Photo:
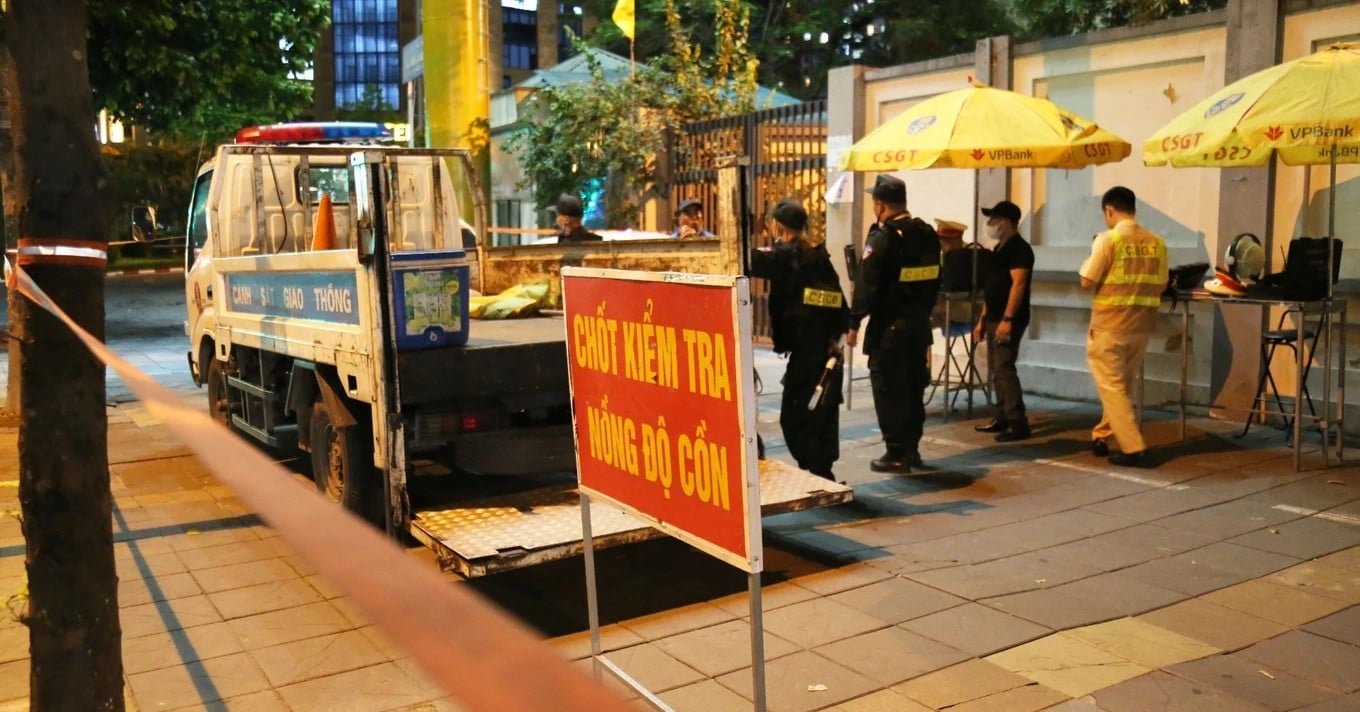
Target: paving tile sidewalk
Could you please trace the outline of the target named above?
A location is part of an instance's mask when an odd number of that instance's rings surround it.
[[[1281,434],[1265,428],[1241,442],[1221,437],[1232,425],[1195,418],[1191,440],[1179,444],[1170,418],[1150,412],[1147,431],[1165,462],[1155,470],[1120,470],[1086,453],[1085,431],[1095,416],[1091,405],[1032,399],[1034,440],[1001,447],[956,419],[942,425],[935,406],[922,452],[932,470],[885,479],[866,466],[878,452],[869,395],[862,385],[843,421],[844,446],[837,472],[856,488],[855,504],[768,518],[765,601],[768,692],[771,710],[1083,710],[1218,710],[1360,710],[1360,470],[1353,466],[1295,473]],[[335,589],[330,587],[133,403],[110,409],[110,439],[125,662],[130,702],[139,710],[428,710],[457,709]],[[638,616],[605,612],[610,657],[679,710],[750,710],[750,662],[745,593],[733,592]],[[0,711],[26,708],[27,630],[0,614]],[[0,519],[0,596],[23,588],[23,543],[16,520]],[[14,432],[0,429],[0,510],[16,509]],[[784,456],[777,425],[777,375],[767,375],[760,422],[774,456]],[[566,657],[588,666],[589,636],[578,631],[548,641]],[[533,602],[534,590],[506,592]]]

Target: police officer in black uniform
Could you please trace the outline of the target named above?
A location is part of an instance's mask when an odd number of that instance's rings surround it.
[[[856,280],[850,317],[852,326],[846,343],[856,345],[859,326],[866,315],[870,320],[862,348],[868,357],[876,414],[887,452],[870,464],[873,471],[907,473],[923,464],[918,450],[924,423],[924,393],[929,381],[928,351],[932,342],[930,311],[936,302],[939,286],[940,242],[935,230],[906,210],[906,185],[894,176],[880,175],[870,191],[876,222],[869,233]]]
[[[806,235],[808,214],[798,202],[786,197],[771,210],[769,228],[777,243],[772,247],[753,249],[749,275],[770,280],[769,308],[775,352],[789,357],[783,381],[780,424],[789,451],[802,469],[833,481],[832,465],[839,457],[839,405],[842,401],[842,371],[839,364],[841,339],[849,327],[849,309],[825,245],[811,242]],[[814,397],[819,383],[823,389],[819,399]],[[833,357],[837,360],[830,370],[827,364]]]

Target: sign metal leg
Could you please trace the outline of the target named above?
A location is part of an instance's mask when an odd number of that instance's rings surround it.
[[[763,638],[763,608],[761,596],[760,573],[749,573],[748,578],[749,584],[750,618],[753,694],[753,709],[757,712],[766,712],[767,706],[766,698],[765,665]]]
[[[599,622],[597,582],[590,511],[590,500],[588,495],[580,493],[580,507],[582,516],[583,550],[587,593],[588,619],[591,637],[592,667],[596,680],[602,679],[602,668],[600,662],[602,647]]]

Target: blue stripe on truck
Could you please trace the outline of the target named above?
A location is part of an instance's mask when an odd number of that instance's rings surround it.
[[[359,325],[360,319],[356,273],[350,271],[327,271],[323,272],[243,273],[225,274],[228,307],[233,311],[266,316],[285,317],[344,324]]]

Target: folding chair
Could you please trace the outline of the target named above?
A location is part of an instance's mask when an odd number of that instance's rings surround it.
[[[1251,412],[1245,420],[1244,429],[1237,437],[1244,437],[1259,414],[1264,424],[1266,415],[1277,414],[1283,419],[1283,428],[1288,433],[1286,442],[1292,441],[1293,421],[1291,411],[1286,411],[1280,392],[1271,370],[1272,360],[1277,348],[1288,348],[1297,364],[1299,348],[1306,346],[1307,350],[1304,354],[1302,377],[1302,393],[1294,396],[1304,398],[1310,415],[1316,419],[1317,414],[1312,397],[1308,390],[1307,381],[1318,340],[1322,330],[1318,325],[1306,326],[1303,333],[1305,345],[1298,344],[1298,330],[1293,328],[1285,328],[1287,319],[1292,312],[1287,310],[1281,317],[1276,330],[1263,332],[1260,344],[1260,373]],[[1274,399],[1276,408],[1274,412],[1266,411],[1268,396]],[[1297,318],[1304,319],[1304,314],[1300,311]]]
[[[945,337],[945,355],[931,383],[925,399],[927,404],[932,401],[938,389],[948,381],[949,385],[949,399],[944,404],[944,418],[947,422],[950,409],[956,409],[959,396],[967,390],[969,397],[969,410],[972,406],[971,399],[973,390],[982,390],[987,405],[991,404],[991,387],[989,382],[982,378],[976,362],[977,343],[972,338],[973,323],[952,321],[940,329]],[[964,351],[962,356],[956,351],[956,347],[961,341]]]

